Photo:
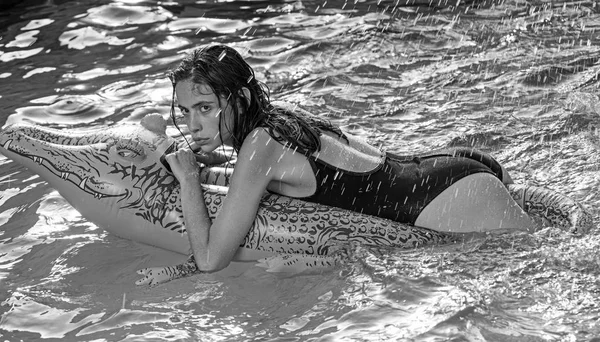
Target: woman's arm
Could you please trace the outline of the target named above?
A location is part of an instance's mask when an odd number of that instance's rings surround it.
[[[217,271],[227,266],[244,240],[255,219],[261,199],[269,183],[277,172],[277,159],[284,153],[290,153],[283,146],[272,139],[264,129],[256,129],[246,139],[239,153],[226,199],[216,219],[211,223],[205,204],[199,178],[200,169],[197,164],[193,152],[189,150],[180,150],[166,156],[175,176],[181,182],[181,200],[186,228],[197,266],[200,271]]]

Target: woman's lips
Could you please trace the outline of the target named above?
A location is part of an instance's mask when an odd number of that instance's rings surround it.
[[[210,139],[206,138],[201,138],[197,139],[193,139],[195,144],[199,145],[203,145],[208,143]]]

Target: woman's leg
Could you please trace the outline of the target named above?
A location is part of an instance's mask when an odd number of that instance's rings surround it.
[[[457,181],[435,198],[425,207],[417,218],[415,225],[439,231],[450,232],[478,232],[504,230],[531,230],[535,224],[514,200],[502,182],[496,176],[486,173],[475,173]]]

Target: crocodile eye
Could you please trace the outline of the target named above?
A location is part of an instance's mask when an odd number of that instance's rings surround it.
[[[136,159],[145,157],[144,149],[137,141],[131,140],[118,141],[115,147],[115,151],[119,157],[131,160],[132,159]]]
[[[123,150],[118,152],[119,156],[126,158],[135,158],[139,156],[139,153],[135,151],[127,150]]]

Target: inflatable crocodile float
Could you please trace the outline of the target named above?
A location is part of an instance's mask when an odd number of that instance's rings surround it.
[[[40,175],[86,218],[107,231],[121,237],[188,255],[190,247],[185,228],[179,196],[179,184],[164,163],[164,155],[177,148],[177,141],[166,134],[167,121],[157,114],[152,114],[143,118],[141,123],[121,124],[94,130],[59,130],[24,124],[13,124],[0,131],[0,153]],[[235,260],[254,260],[279,254],[289,255],[281,261],[288,265],[300,262],[307,266],[332,262],[323,256],[330,256],[340,242],[403,248],[413,248],[425,245],[447,243],[464,238],[459,234],[434,231],[345,210],[266,193],[263,198],[255,221],[236,255]],[[576,232],[584,232],[591,227],[591,216],[576,202],[545,189],[515,185],[511,185],[508,190],[533,219]],[[202,175],[205,201],[211,218],[216,217],[227,191],[228,177],[222,168],[203,168]],[[191,260],[175,268],[166,268],[171,278],[195,271],[195,264]]]

